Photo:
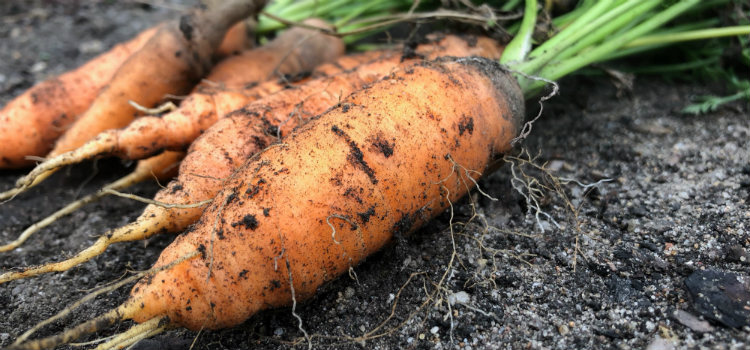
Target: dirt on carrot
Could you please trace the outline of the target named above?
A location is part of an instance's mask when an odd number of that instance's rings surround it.
[[[141,49],[151,38],[159,28],[155,27],[146,30],[127,42],[117,45],[110,50],[98,56],[75,70],[44,81],[34,86],[4,106],[0,113],[0,168],[22,168],[33,164],[34,160],[27,159],[26,156],[43,156],[50,151],[54,142],[79,115],[84,112],[123,63],[135,52]]]
[[[323,76],[293,89],[287,89],[229,114],[192,144],[185,161],[181,164],[179,177],[156,195],[155,200],[170,206],[150,204],[138,219],[101,237],[90,247],[67,260],[0,274],[0,283],[54,271],[63,271],[89,260],[102,253],[112,243],[142,239],[164,232],[178,232],[186,228],[200,217],[204,207],[201,203],[213,198],[233,171],[248,158],[274,142],[311,118],[337,104],[347,95],[373,82],[389,72],[427,57],[439,56],[446,52],[463,55],[483,54],[496,59],[501,51],[495,42],[487,38],[461,38],[454,36],[445,36],[419,46],[405,61],[401,51],[372,52],[343,58],[333,64],[320,67],[320,71],[329,73],[344,72],[327,77]],[[387,152],[387,144],[382,144],[383,150]],[[346,110],[351,106],[343,105]]]
[[[536,232],[536,221],[524,218],[525,200],[510,187],[511,175],[507,167],[479,185],[499,202],[475,196],[477,217],[467,226],[457,225],[472,218],[472,201],[455,203],[456,251],[461,264],[450,269],[450,276],[434,300],[432,294],[452,255],[448,213],[359,265],[352,273],[321,288],[313,301],[297,305],[296,312],[316,349],[325,347],[347,349],[376,348],[522,348],[530,344],[551,348],[646,347],[664,331],[672,331],[675,348],[731,348],[749,336],[747,331],[712,323],[708,333],[682,325],[671,313],[675,308],[702,319],[684,286],[687,275],[706,269],[746,275],[747,264],[740,260],[747,225],[742,216],[749,189],[740,184],[748,179],[743,149],[747,149],[746,104],[737,103],[704,116],[687,118],[677,112],[685,106],[685,96],[719,95],[726,90],[719,85],[638,77],[633,92],[619,91],[606,79],[588,76],[564,81],[561,97],[550,100],[527,141],[528,150],[560,176],[592,183],[607,177],[616,180],[582,192],[569,186],[571,199],[580,204],[579,217],[586,234],[581,236],[577,270],[572,268],[576,235],[572,226],[544,235],[522,236]],[[0,37],[18,26],[23,30],[0,41],[0,88],[2,101],[48,72],[60,73],[60,64],[78,65],[91,56],[69,54],[76,45],[101,40],[106,46],[134,35],[136,30],[171,14],[167,9],[131,3],[44,2],[45,14],[34,13],[12,22],[5,16],[0,23]],[[76,300],[85,290],[121,277],[124,265],[140,271],[148,268],[171,236],[156,236],[146,242],[113,246],[107,256],[63,274],[15,282],[0,288],[0,324],[0,345],[4,346],[34,324]],[[306,347],[296,318],[286,308],[263,312],[242,325],[229,330],[196,332],[175,330],[141,342],[139,349],[188,348],[195,340],[194,349],[288,349]],[[73,252],[92,241],[91,236],[130,221],[141,213],[141,206],[129,200],[111,198],[52,226],[48,237],[2,257],[5,266],[23,266],[61,258],[59,251]],[[92,162],[73,167],[32,192],[4,205],[0,213],[0,236],[6,241],[56,207],[59,199],[72,199],[81,186],[83,195],[131,170],[112,159],[98,161],[98,177],[82,186],[92,170]],[[125,298],[117,291],[90,302],[73,316],[40,332],[42,337],[103,312]],[[40,1],[0,2],[0,14],[15,14],[14,6],[30,13]],[[564,204],[550,195],[544,210],[565,225]],[[151,198],[159,186],[141,184],[130,191]],[[9,170],[1,174],[2,188],[8,188],[20,174]],[[47,63],[46,70],[23,71],[38,62]],[[394,309],[395,314],[384,326],[371,333]],[[674,256],[661,253],[667,243],[673,246]],[[426,301],[438,303],[415,312]]]
[[[444,210],[474,186],[476,180],[498,155],[510,149],[524,113],[523,97],[515,80],[494,61],[474,57],[422,63],[406,67],[349,97],[338,107],[330,110],[291,135],[278,147],[269,148],[237,171],[191,231],[180,236],[161,255],[156,268],[165,268],[136,284],[128,302],[99,318],[60,335],[17,346],[52,345],[92,331],[115,320],[132,318],[145,326],[134,326],[134,333],[146,335],[163,330],[164,322],[196,330],[228,327],[240,323],[261,309],[286,305],[310,298],[321,285],[348,270],[398,235],[409,233]],[[429,145],[428,154],[411,150]],[[376,144],[388,144],[389,153]],[[402,177],[404,171],[414,176]]]
[[[206,75],[212,64],[213,55],[227,30],[234,24],[245,18],[253,15],[265,3],[260,0],[258,5],[252,0],[234,0],[210,11],[198,11],[182,16],[180,20],[164,24],[140,50],[123,63],[106,87],[102,90],[89,107],[60,138],[47,156],[52,157],[77,148],[103,130],[125,127],[137,115],[137,111],[128,101],[133,101],[143,106],[153,106],[163,99],[167,94],[180,95],[187,93],[199,79]]]

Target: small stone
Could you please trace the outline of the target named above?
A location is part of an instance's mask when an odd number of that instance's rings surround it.
[[[47,68],[47,64],[43,61],[38,61],[31,66],[30,71],[32,73],[38,73],[43,71]]]
[[[709,269],[705,270],[697,270],[685,280],[685,285],[692,300],[692,305],[696,312],[709,319],[714,320],[729,327],[740,328],[750,323],[750,285],[750,276],[742,275],[735,273]]]
[[[439,327],[437,326],[435,326],[430,329],[430,333],[433,333],[431,334],[436,335],[438,333],[439,329]]]
[[[706,321],[700,319],[694,315],[686,311],[682,310],[675,310],[672,317],[682,324],[694,331],[702,333],[706,332],[710,332],[715,329]]]
[[[97,40],[94,40],[90,41],[83,42],[78,46],[78,50],[80,53],[87,54],[94,54],[102,52],[104,49],[104,45],[101,41]]]
[[[464,291],[460,291],[452,294],[447,297],[448,301],[451,305],[460,304],[465,304],[469,303],[470,299],[470,298],[469,294]]]
[[[553,160],[549,162],[547,166],[547,169],[552,172],[556,172],[562,169],[564,165],[565,162],[561,160]]]
[[[347,299],[351,299],[355,294],[355,290],[351,287],[347,287],[344,292],[344,297]]]
[[[675,346],[673,342],[667,339],[663,338],[658,335],[656,335],[654,339],[649,344],[646,348],[646,350],[671,350],[675,349]]]
[[[558,325],[557,329],[558,329],[559,334],[564,336],[565,335],[569,333],[569,328],[567,325],[561,324],[562,325]]]
[[[274,330],[274,335],[277,336],[282,336],[284,333],[284,329],[279,327]]]

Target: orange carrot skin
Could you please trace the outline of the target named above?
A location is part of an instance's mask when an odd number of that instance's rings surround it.
[[[278,136],[285,136],[301,123],[333,106],[346,96],[394,70],[401,63],[402,55],[397,51],[343,57],[334,64],[320,66],[317,70],[331,75],[292,89],[284,90],[245,107],[220,120],[192,144],[185,159],[181,164],[178,177],[168,185],[167,189],[158,192],[155,200],[168,203],[194,203],[213,198],[219,190],[224,180],[249,157],[275,142]],[[418,57],[435,57],[447,53],[458,56],[464,56],[480,54],[495,59],[500,57],[502,50],[493,40],[482,38],[467,40],[454,36],[446,36],[436,43],[422,45],[417,49]],[[168,217],[168,231],[176,232],[185,228],[200,217],[204,208],[168,209],[156,206],[148,206],[140,217]],[[352,70],[342,76],[335,76],[337,72]],[[372,61],[357,68],[364,59]],[[414,59],[403,62],[407,64]],[[297,101],[305,99],[303,103]]]
[[[494,62],[475,58],[418,64],[404,69],[352,95],[337,107],[302,127],[287,138],[282,146],[270,148],[238,170],[191,230],[180,236],[161,255],[155,266],[163,266],[196,249],[203,254],[140,282],[133,288],[128,304],[139,309],[131,318],[139,322],[166,315],[172,323],[192,329],[229,327],[240,323],[259,310],[292,304],[291,279],[297,301],[307,299],[324,283],[340,275],[391,240],[393,235],[409,233],[443,211],[472,186],[464,171],[454,165],[482,172],[498,154],[509,150],[524,113],[523,96],[515,80]]]
[[[221,59],[238,54],[243,51],[254,47],[254,39],[253,32],[247,21],[243,21],[235,24],[227,31],[215,54],[216,58]]]
[[[184,149],[196,138],[218,120],[220,116],[240,108],[246,104],[261,97],[266,96],[282,89],[284,84],[274,83],[262,84],[259,88],[253,85],[259,81],[264,81],[277,75],[296,74],[310,71],[320,64],[333,61],[344,53],[345,47],[341,39],[302,28],[292,28],[267,45],[226,59],[217,64],[205,80],[216,82],[220,82],[221,87],[201,86],[185,100],[177,111],[160,117],[142,117],[135,121],[125,129],[111,132],[117,139],[118,145],[114,154],[124,158],[133,159],[143,158],[163,149]]]
[[[186,44],[176,26],[169,25],[161,29],[139,53],[159,53],[147,61],[133,55],[122,67],[78,121],[58,140],[54,148],[47,156],[51,157],[75,149],[90,138],[107,129],[124,127],[138,114],[137,110],[128,103],[129,99],[145,106],[153,106],[163,99],[165,93],[185,94],[200,77],[202,63],[189,58],[175,60],[172,56],[182,55]],[[172,73],[166,75],[162,74],[166,69]],[[135,71],[139,71],[131,78],[127,78]]]
[[[145,45],[125,62],[80,118],[60,137],[52,150],[47,156],[52,157],[77,148],[104,130],[120,128],[130,123],[139,112],[127,102],[131,100],[143,106],[153,106],[163,99],[165,94],[186,94],[200,78],[206,74],[212,65],[212,57],[229,27],[241,19],[253,14],[264,2],[255,3],[248,0],[234,0],[225,2],[220,8],[210,11],[198,11],[182,16],[178,22],[170,22],[161,27]]]
[[[40,82],[7,104],[0,112],[0,168],[20,168],[33,165],[34,161],[25,159],[26,156],[43,156],[51,149],[54,142],[77,117],[88,108],[102,87],[106,85],[117,70],[132,54],[140,49],[156,32],[159,27],[153,27],[142,32],[132,39],[116,46],[91,60],[79,68],[56,77]]]

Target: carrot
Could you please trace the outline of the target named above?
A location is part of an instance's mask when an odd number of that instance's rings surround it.
[[[124,129],[116,129],[105,131],[89,142],[75,150],[57,156],[39,165],[23,179],[19,180],[18,190],[10,193],[15,193],[29,188],[38,183],[56,168],[96,156],[114,155],[127,159],[137,159],[146,157],[164,149],[178,150],[185,147],[227,112],[238,109],[248,102],[258,90],[254,88],[253,93],[209,90],[199,94],[193,94],[177,112],[160,117],[146,117],[140,118]],[[277,69],[282,72],[301,71],[323,61],[331,60],[343,48],[338,40],[316,33],[317,40],[300,40],[303,44],[291,45],[299,39],[279,40],[278,45],[272,45],[264,52],[270,55],[274,52],[285,52],[286,50],[275,50],[274,47],[296,46],[297,54],[289,55]],[[413,53],[415,58],[438,55],[457,56],[466,56],[478,53],[486,57],[499,57],[502,52],[494,41],[486,38],[479,38],[469,43],[455,36],[442,37],[440,45],[423,45],[420,53]],[[233,72],[242,71],[247,62],[241,58],[247,56],[254,62],[252,56],[263,55],[263,51],[254,50],[243,55],[233,57],[219,64],[207,79],[224,82],[228,85],[245,82]],[[376,76],[387,73],[389,68],[396,65],[398,58],[394,56],[369,73]],[[338,92],[338,96],[343,96],[359,88],[364,82],[360,80]],[[322,68],[330,71],[318,71],[318,74],[327,75],[335,74],[349,63],[343,61],[338,67]],[[313,65],[297,61],[306,56],[315,57],[317,52],[330,52],[329,56],[320,56],[320,61],[313,59],[306,59]],[[329,95],[327,100],[319,105],[318,113],[334,103],[332,99],[333,95]],[[276,85],[265,85],[260,94],[267,94],[280,88]],[[264,62],[270,62],[273,68],[280,58],[274,59],[270,57]],[[319,88],[323,88],[330,83],[318,83]],[[352,61],[355,65],[359,63],[359,58]],[[321,26],[320,23],[310,22],[309,24]],[[329,85],[333,92],[338,87]],[[262,65],[258,72],[264,72]],[[309,93],[315,92],[310,88]]]
[[[339,102],[344,97],[396,69],[403,57],[396,51],[387,51],[344,57],[333,64],[321,66],[318,71],[334,72],[352,70],[346,73],[318,79],[293,89],[284,90],[231,113],[214,125],[192,144],[185,159],[180,165],[179,176],[155,196],[156,201],[174,205],[203,202],[214,198],[223,185],[223,180],[229,177],[244,161],[275,141],[278,137],[288,134],[301,122],[321,113]],[[0,283],[55,271],[63,271],[98,256],[112,243],[144,239],[160,232],[180,232],[196,221],[203,211],[202,206],[172,207],[150,204],[134,222],[114,230],[102,236],[90,247],[66,260],[0,274]],[[502,51],[493,40],[486,38],[461,38],[454,36],[445,36],[437,42],[419,46],[412,57],[437,56],[447,53],[466,56],[477,54],[484,54],[496,59]],[[372,62],[357,66],[363,60],[369,59],[373,56],[378,56]],[[403,64],[414,63],[413,59]]]
[[[43,156],[50,150],[53,143],[67,127],[71,123],[90,105],[100,90],[111,78],[124,61],[143,46],[159,28],[153,27],[142,32],[129,41],[117,45],[74,70],[38,83],[8,103],[0,112],[0,168],[22,168],[33,164],[33,160],[26,159],[25,156]]]
[[[166,148],[177,150],[184,148],[219,115],[235,109],[262,96],[270,94],[283,88],[283,84],[277,82],[255,85],[273,76],[307,72],[323,62],[330,61],[343,54],[344,46],[341,40],[309,29],[301,28],[293,28],[283,33],[274,40],[265,46],[230,57],[217,64],[206,79],[212,83],[199,85],[181,104],[180,108],[166,115],[157,117],[141,117],[118,138],[127,140],[129,134],[142,135],[155,128],[153,124],[162,125],[177,118],[194,118],[202,123],[192,129],[183,128],[183,133],[175,133],[179,126],[174,123],[168,124],[158,129],[159,134],[151,133],[152,138],[142,142],[136,149],[143,155],[151,155],[146,150],[162,150]],[[164,158],[148,159],[139,164],[134,173],[105,187],[105,190],[119,190],[151,177],[150,171],[161,171],[161,167],[171,167],[175,161],[170,161],[175,155],[171,155]],[[24,231],[17,240],[0,247],[0,252],[14,249],[24,242],[32,233],[80,207],[101,197],[106,192],[100,192],[85,197],[68,205],[41,222],[33,225]],[[307,23],[320,26],[326,25],[322,20],[308,20]],[[162,140],[177,140],[168,147]],[[178,134],[174,137],[168,138],[172,133]],[[109,134],[121,132],[112,130]]]
[[[137,110],[127,102],[131,100],[141,105],[150,106],[163,99],[165,94],[184,94],[193,86],[196,81],[205,75],[212,65],[212,57],[228,28],[239,20],[253,14],[257,9],[253,2],[237,0],[211,11],[197,11],[190,15],[185,15],[177,22],[171,22],[160,29],[142,49],[127,60],[87,110],[57,142],[48,157],[54,156],[76,148],[100,132],[109,129],[123,127],[132,120]]]
[[[137,109],[128,102],[131,100],[146,106],[154,105],[167,94],[184,94],[211,68],[213,55],[228,28],[240,20],[254,14],[260,7],[251,0],[234,0],[223,3],[220,7],[209,10],[197,10],[182,16],[180,20],[163,25],[140,50],[128,58],[122,65],[88,108],[57,141],[54,147],[47,156],[51,157],[75,149],[102,131],[127,125],[137,114]],[[19,191],[8,191],[1,196],[8,199]],[[37,178],[39,182],[53,172]]]
[[[18,345],[14,348],[50,347],[96,330],[121,319],[132,319],[140,323],[126,336],[153,335],[167,324],[196,330],[221,328],[236,325],[262,309],[287,305],[310,298],[321,285],[348,270],[391,240],[394,234],[408,233],[447,208],[451,202],[465,194],[473,182],[497,155],[508,150],[523,117],[524,99],[516,81],[495,62],[479,58],[465,58],[422,63],[405,68],[352,95],[339,105],[291,135],[278,147],[269,148],[257,158],[243,165],[214,200],[197,224],[162,252],[152,276],[143,279],[133,287],[130,298],[112,311],[56,336]],[[117,336],[111,343],[101,344],[102,348],[127,345],[127,341]]]
[[[218,60],[234,55],[238,54],[243,51],[250,49],[254,46],[254,39],[253,30],[255,22],[254,20],[249,19],[237,23],[228,29],[216,50],[215,57]]]
[[[145,30],[126,42],[120,44],[92,59],[80,67],[56,77],[51,78],[37,84],[7,104],[0,112],[0,169],[19,168],[30,166],[35,162],[25,157],[30,156],[42,157],[50,151],[55,141],[79,115],[85,111],[96,97],[101,88],[105,86],[120,67],[132,54],[140,50],[160,27],[156,26]],[[228,32],[217,50],[217,57],[221,58],[235,54],[244,49],[252,47],[252,39],[248,34],[248,25],[246,21],[235,24]]]
[[[331,61],[344,53],[344,45],[341,39],[303,28],[291,28],[267,45],[253,50],[248,50],[219,62],[204,80],[219,84],[201,84],[182,103],[179,109],[166,115],[139,118],[123,129],[112,129],[103,132],[84,145],[40,164],[25,177],[20,179],[18,189],[5,192],[9,194],[16,194],[37,184],[60,167],[99,155],[115,155],[128,159],[141,159],[166,149],[183,150],[199,135],[216,121],[220,115],[238,108],[260,97],[270,94],[283,88],[283,84],[266,84],[256,88],[257,84],[274,76],[307,72],[324,62]],[[306,23],[323,27],[327,25],[322,20],[310,19]]]

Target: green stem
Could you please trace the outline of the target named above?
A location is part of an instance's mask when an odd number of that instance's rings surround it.
[[[596,0],[582,0],[579,4],[575,9],[570,12],[564,14],[554,18],[552,20],[553,25],[558,28],[563,29],[591,8],[595,3],[596,5]]]
[[[588,11],[581,15],[577,20],[573,22],[565,29],[532,51],[529,56],[531,60],[518,64],[514,68],[527,74],[534,74],[552,59],[558,53],[564,49],[571,41],[584,36],[592,29],[589,24],[597,18],[604,14],[607,9],[611,7],[615,0],[602,0],[595,5]],[[617,0],[618,3],[623,1]]]
[[[520,62],[525,59],[531,49],[531,42],[537,18],[538,5],[536,0],[526,0],[525,5],[524,15],[519,32],[516,35],[506,47],[502,56],[500,62],[506,64],[510,62]]]
[[[552,62],[560,62],[583,51],[597,43],[602,42],[613,33],[625,27],[634,20],[660,4],[661,0],[650,0],[643,3],[637,6],[633,6],[634,1],[629,5],[624,4],[606,14],[596,21],[592,22],[591,26],[598,29],[581,38],[575,38],[575,41],[556,56],[550,58]]]
[[[750,26],[732,26],[730,27],[713,28],[676,33],[658,34],[650,35],[635,39],[623,46],[623,48],[631,48],[640,46],[668,44],[687,41],[713,38],[731,36],[745,35],[750,34]]]
[[[698,3],[700,0],[683,0],[656,14],[631,29],[612,38],[610,38],[604,43],[599,46],[557,64],[547,66],[539,72],[539,75],[547,79],[556,80],[574,71],[597,61],[635,39],[642,36],[669,21]],[[544,85],[540,82],[532,82],[528,84],[522,84],[522,88],[525,94],[532,94],[540,90]]]

